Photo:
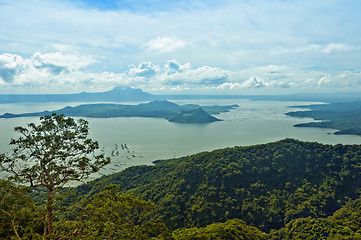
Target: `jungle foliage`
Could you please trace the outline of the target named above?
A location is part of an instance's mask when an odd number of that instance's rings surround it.
[[[225,222],[230,219],[241,219],[248,225],[254,226],[265,232],[269,232],[273,229],[281,229],[294,220],[304,218],[326,218],[332,215],[348,202],[356,199],[360,196],[361,178],[361,146],[355,145],[326,145],[289,139],[285,139],[274,143],[245,147],[230,148],[202,153],[178,159],[157,162],[156,166],[141,166],[129,168],[119,173],[103,177],[94,182],[100,182],[105,185],[113,183],[119,185],[122,192],[132,193],[142,199],[152,201],[156,206],[155,215],[161,218],[169,229],[201,227],[218,222]],[[91,193],[92,189],[91,185],[82,185],[78,190],[83,193]]]
[[[137,239],[359,239],[361,232],[361,145],[330,145],[286,139],[277,142],[253,146],[228,148],[165,161],[159,161],[153,166],[136,166],[112,175],[106,176],[76,188],[77,196],[64,198],[55,214],[54,235],[59,239]],[[30,223],[42,230],[41,205],[37,206],[33,201],[23,201],[24,208],[15,208],[11,216],[1,213],[1,217],[7,223],[22,209],[36,209],[27,211],[35,217],[14,220],[21,235]],[[16,236],[12,229],[7,227],[7,233]],[[7,200],[0,200],[6,205]],[[35,225],[34,219],[39,219]],[[64,204],[68,200],[72,203]]]

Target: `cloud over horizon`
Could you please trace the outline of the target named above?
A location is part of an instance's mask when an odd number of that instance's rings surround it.
[[[261,93],[272,89],[281,93],[287,91],[360,91],[361,33],[361,4],[356,1],[323,1],[303,0],[287,1],[277,0],[273,1],[259,0],[252,1],[218,0],[207,1],[201,0],[176,2],[163,0],[150,3],[143,0],[122,2],[115,1],[110,4],[97,0],[93,1],[73,0],[22,0],[16,1],[2,0],[0,11],[0,81],[2,93],[23,91],[42,92],[52,91],[56,92],[69,91],[107,89],[120,84],[138,87],[151,91],[203,92],[242,93],[246,90]]]
[[[202,92],[217,93],[227,92],[241,94],[257,91],[264,93],[279,91],[287,89],[291,92],[305,91],[309,89],[320,92],[337,90],[350,91],[361,90],[361,72],[344,71],[331,74],[319,71],[304,71],[295,67],[271,65],[244,68],[236,70],[228,70],[217,67],[206,66],[194,67],[189,62],[182,64],[173,58],[161,65],[150,62],[142,62],[137,65],[130,65],[125,71],[117,73],[111,72],[96,73],[85,70],[97,61],[92,56],[82,56],[74,54],[64,54],[57,52],[43,53],[36,53],[27,58],[14,54],[5,53],[0,55],[0,85],[3,90],[1,93],[22,91],[28,93],[50,92],[57,93],[67,90],[72,92],[109,90],[114,87],[124,85],[157,93],[198,93]]]

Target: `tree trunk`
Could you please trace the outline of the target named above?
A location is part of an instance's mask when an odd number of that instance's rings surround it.
[[[46,205],[46,218],[45,216],[46,224],[46,230],[45,235],[54,233],[53,224],[53,213],[54,205],[53,207],[54,197],[54,189],[53,187],[49,187],[48,190],[48,197]]]
[[[15,234],[17,238],[17,239],[21,240],[20,236],[19,235],[15,226],[14,218],[13,220],[12,218],[11,223],[12,227]]]

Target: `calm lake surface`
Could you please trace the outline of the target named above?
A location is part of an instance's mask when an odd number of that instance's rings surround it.
[[[328,144],[361,144],[361,136],[333,135],[334,130],[330,129],[304,128],[294,128],[293,124],[312,121],[312,119],[305,119],[293,118],[283,114],[287,112],[300,110],[287,108],[289,106],[311,104],[310,102],[263,101],[237,100],[230,100],[200,100],[172,101],[178,104],[184,104],[191,103],[203,105],[223,105],[238,104],[239,108],[215,116],[225,121],[206,124],[191,124],[171,123],[164,119],[144,118],[117,118],[103,119],[85,118],[89,123],[91,139],[98,140],[101,147],[100,151],[111,157],[112,163],[91,178],[119,171],[128,167],[138,165],[151,165],[153,160],[166,159],[190,155],[195,153],[229,147],[250,145],[266,143],[288,138],[292,138],[307,141],[315,141]],[[27,103],[25,104],[0,104],[0,115],[7,112],[14,113],[33,112],[47,110],[55,110],[67,106],[75,106],[82,103]],[[13,130],[15,126],[23,126],[31,122],[39,122],[39,118],[33,117],[28,118],[0,119],[1,134],[0,139],[0,152],[10,152],[9,141],[16,136]],[[127,104],[138,104],[136,103],[123,103]]]

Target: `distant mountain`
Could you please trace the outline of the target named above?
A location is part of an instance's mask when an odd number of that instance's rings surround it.
[[[100,103],[102,104],[86,104],[73,107],[68,106],[58,110],[18,114],[6,113],[0,116],[0,118],[11,118],[26,117],[50,115],[54,112],[58,114],[63,114],[67,116],[78,117],[106,118],[119,117],[143,117],[160,118],[171,119],[179,117],[179,120],[173,120],[179,122],[192,123],[209,122],[220,121],[220,120],[211,116],[210,114],[218,114],[221,112],[226,112],[239,106],[238,105],[218,106],[204,106],[205,111],[199,108],[202,106],[192,104],[182,106],[165,100],[160,101],[156,100],[148,103],[144,103],[136,105],[110,104]]]
[[[268,101],[300,101],[323,102],[333,103],[338,102],[349,102],[361,100],[361,93],[357,92],[351,93],[304,93],[300,94],[278,95],[203,95],[154,95],[144,92],[140,89],[131,88],[126,86],[119,86],[109,91],[92,93],[84,92],[72,94],[10,94],[0,95],[0,103],[12,103],[35,102],[134,102],[158,100],[181,100],[204,99],[246,99]]]
[[[111,102],[134,101],[147,101],[156,99],[153,95],[144,92],[140,89],[136,89],[123,86],[125,87],[116,87],[110,91],[94,93],[89,93],[85,92],[74,94],[20,94],[4,95],[0,95],[0,103],[11,103],[34,102]]]
[[[222,121],[212,116],[201,108],[198,108],[193,110],[187,111],[183,111],[178,115],[168,120],[171,122],[188,123],[208,123],[218,121]]]

